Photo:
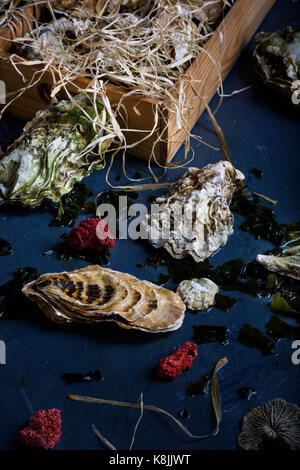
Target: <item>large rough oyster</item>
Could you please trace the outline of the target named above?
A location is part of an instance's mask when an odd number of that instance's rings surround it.
[[[96,111],[91,100],[84,94],[79,94],[71,101],[62,101],[51,109],[38,112],[33,120],[25,126],[23,135],[9,148],[7,153],[0,158],[0,203],[21,203],[22,205],[34,207],[40,204],[44,197],[58,202],[62,195],[70,191],[75,183],[91,173],[93,169],[101,169],[105,165],[104,152],[110,145],[113,135],[107,132],[109,125],[106,121],[106,112],[102,103],[98,99]]]
[[[300,245],[283,250],[281,256],[265,255],[258,254],[256,258],[258,262],[265,266],[268,270],[282,274],[291,277],[295,279],[300,280]]]
[[[154,216],[152,211],[151,224],[148,224],[149,240],[152,245],[157,248],[164,247],[174,258],[181,259],[190,254],[196,262],[200,262],[206,259],[226,243],[229,235],[233,233],[233,216],[230,210],[230,205],[232,197],[237,185],[245,177],[242,173],[234,168],[229,162],[221,161],[216,164],[210,164],[201,169],[191,168],[176,182],[170,188],[167,194],[155,200],[155,204],[159,205],[159,213]]]
[[[187,308],[194,310],[205,310],[214,304],[216,295],[219,291],[219,287],[212,281],[206,278],[196,279],[195,277],[194,279],[182,281],[177,288],[177,293],[179,294]]]
[[[147,281],[141,281],[131,275],[115,271],[95,265],[74,271],[42,275],[35,281],[28,284],[23,288],[23,292],[28,298],[37,303],[43,312],[53,321],[59,323],[95,323],[103,321],[113,321],[123,328],[131,328],[156,333],[177,330],[182,324],[184,319],[185,305],[177,294],[173,292],[155,285]]]
[[[254,53],[254,57],[256,64],[256,71],[260,76],[265,84],[278,91],[291,99],[294,104],[300,104],[300,72],[300,30],[294,30],[288,26],[286,29],[273,33],[260,32],[256,37],[256,47]]]

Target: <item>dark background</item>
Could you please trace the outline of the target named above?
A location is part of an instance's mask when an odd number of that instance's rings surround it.
[[[279,397],[299,405],[300,367],[291,363],[292,348],[289,340],[281,340],[276,345],[276,355],[265,356],[258,350],[237,343],[238,330],[247,322],[263,331],[272,314],[266,301],[238,293],[232,293],[240,301],[227,313],[212,307],[208,312],[195,314],[187,312],[183,327],[174,333],[156,335],[122,330],[109,323],[99,327],[57,327],[34,309],[29,313],[17,308],[13,315],[0,319],[0,339],[5,341],[7,346],[7,365],[0,365],[0,449],[12,449],[19,430],[35,410],[56,407],[62,410],[63,435],[57,449],[104,449],[103,445],[94,434],[91,427],[92,422],[119,449],[128,449],[133,430],[139,411],[121,408],[68,401],[65,395],[72,393],[135,402],[143,391],[145,403],[158,405],[176,415],[183,407],[189,411],[190,417],[183,422],[194,434],[204,434],[213,430],[214,424],[209,394],[187,397],[184,390],[191,381],[197,381],[204,373],[211,372],[213,365],[226,354],[230,362],[219,372],[220,389],[222,397],[223,417],[220,432],[209,440],[191,441],[164,416],[146,411],[136,438],[135,449],[236,449],[241,418],[251,409],[271,399]],[[225,94],[252,85],[249,90],[225,99],[216,117],[225,134],[234,165],[246,174],[246,181],[250,188],[278,200],[276,211],[280,222],[290,222],[299,219],[299,112],[259,85],[253,73],[251,59],[254,43],[250,42],[224,84]],[[7,282],[18,267],[33,266],[41,273],[69,270],[86,266],[84,261],[59,261],[53,256],[43,256],[43,252],[52,248],[69,229],[48,227],[52,215],[40,208],[34,211],[18,209],[11,213],[0,209],[1,230],[0,235],[13,245],[14,253],[10,256],[0,258],[1,284]],[[160,358],[170,353],[193,336],[193,325],[224,325],[229,327],[229,344],[225,346],[216,343],[199,345],[199,355],[192,368],[172,383],[160,383],[153,378],[152,370]],[[144,262],[148,251],[139,243],[120,239],[111,256],[109,267],[155,281],[167,268],[137,268],[135,264]],[[211,259],[214,265],[239,257],[246,262],[272,246],[238,229],[240,218],[235,216],[235,232],[225,247]],[[289,0],[278,0],[259,30],[274,31],[288,25],[299,26],[300,3]],[[67,385],[60,379],[64,372],[88,372],[99,368],[105,378],[100,382]],[[0,144],[4,149],[8,140],[19,135],[24,123],[6,115],[0,123]],[[224,158],[221,153],[196,144],[194,165],[200,167]],[[204,113],[193,131],[211,144],[219,145],[208,116]],[[84,181],[95,194],[106,188],[105,171],[97,171]],[[145,163],[128,157],[128,171],[131,176],[137,171],[145,171]],[[254,388],[258,393],[248,401],[239,397],[238,389],[245,386]],[[110,180],[117,185],[116,177],[121,174],[120,165],[116,161]],[[170,170],[165,180],[172,181],[182,174],[183,170]],[[252,167],[263,171],[263,177],[260,181],[248,172]],[[140,193],[139,202],[146,202],[149,193]],[[178,161],[184,156],[182,148],[178,154]],[[218,104],[216,97],[212,102],[212,108]],[[168,282],[167,287],[177,287]]]

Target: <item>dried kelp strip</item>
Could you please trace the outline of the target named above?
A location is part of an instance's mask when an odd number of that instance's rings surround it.
[[[100,432],[95,426],[96,425],[92,424],[92,428],[95,433],[104,444],[112,450],[117,450]]]
[[[140,415],[136,423],[133,434],[129,450],[132,450],[135,440],[136,433],[141,421],[143,417],[144,409],[143,397],[143,393],[141,393],[140,398]]]
[[[171,414],[163,409],[153,405],[143,405],[143,409],[154,411],[167,416],[187,435],[191,438],[196,439],[206,439],[216,434],[219,429],[222,415],[220,396],[217,373],[229,360],[225,357],[218,361],[218,362],[214,368],[211,381],[211,399],[216,421],[216,426],[208,435],[194,435],[176,418]],[[90,403],[107,404],[120,407],[141,408],[141,404],[130,403],[91,397],[70,394],[66,397],[72,400]]]

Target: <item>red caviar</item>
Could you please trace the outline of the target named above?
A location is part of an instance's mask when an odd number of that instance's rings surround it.
[[[53,408],[54,409],[40,410],[33,414],[30,419],[27,427],[19,432],[19,441],[26,446],[33,448],[41,448],[45,450],[53,448],[57,445],[61,437],[61,414],[60,410]]]
[[[101,219],[95,217],[86,219],[77,226],[72,229],[68,236],[66,240],[71,247],[77,251],[81,251],[86,248],[89,248],[95,251],[101,251],[106,248],[114,248],[115,244],[115,240],[109,230],[107,223]]]
[[[169,356],[160,359],[157,370],[157,374],[160,379],[167,380],[172,380],[176,378],[185,370],[191,367],[198,353],[198,349],[196,344],[192,342],[185,342],[182,346]]]

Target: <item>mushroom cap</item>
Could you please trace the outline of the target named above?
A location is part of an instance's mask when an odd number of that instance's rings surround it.
[[[300,449],[300,409],[297,405],[289,403],[282,399],[277,398],[251,410],[243,419],[241,432],[238,437],[238,443],[241,448],[245,450],[261,450],[265,448],[266,441],[279,443],[283,446],[293,450]]]

